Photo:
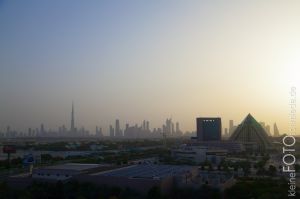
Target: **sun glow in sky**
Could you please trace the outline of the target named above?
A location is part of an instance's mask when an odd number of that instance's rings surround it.
[[[123,126],[126,122],[139,124],[145,119],[150,121],[151,128],[160,127],[166,118],[172,116],[174,121],[179,121],[183,130],[195,130],[195,118],[199,116],[221,116],[223,127],[228,127],[228,120],[233,119],[237,125],[250,112],[257,120],[272,125],[276,121],[281,133],[288,130],[289,94],[291,85],[300,88],[299,78],[300,58],[300,1],[135,1],[34,1],[0,1],[0,127],[3,131],[8,124],[16,129],[25,129],[38,126],[43,122],[47,128],[55,129],[62,124],[69,126],[70,121],[71,101],[75,101],[76,123],[78,127],[83,125],[93,131],[96,125],[101,126],[105,129],[118,118]]]

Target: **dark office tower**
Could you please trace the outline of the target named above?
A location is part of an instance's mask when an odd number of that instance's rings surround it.
[[[234,123],[233,120],[229,120],[229,134],[231,135],[233,132]]]
[[[110,137],[114,137],[114,127],[113,129],[112,125],[110,125]]]
[[[70,131],[73,132],[75,131],[75,127],[74,114],[74,104],[72,101],[72,105],[71,118],[71,126]]]
[[[221,124],[221,118],[198,118],[196,119],[197,125],[197,137],[199,141],[220,141],[221,139],[221,133],[222,129]]]
[[[274,130],[274,136],[277,137],[279,136],[279,131],[276,123],[274,123],[274,128],[273,126]]]

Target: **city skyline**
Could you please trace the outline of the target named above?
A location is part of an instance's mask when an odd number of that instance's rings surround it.
[[[194,117],[221,117],[223,121],[234,120],[237,124],[250,112],[259,121],[263,121],[271,126],[276,122],[281,133],[289,131],[289,92],[291,86],[299,87],[298,69],[300,65],[300,26],[299,1],[250,2],[220,1],[198,1],[191,3],[176,1],[171,4],[167,2],[155,2],[139,3],[132,1],[115,3],[94,1],[84,4],[72,1],[30,1],[22,2],[0,1],[0,22],[2,26],[0,33],[0,63],[1,67],[0,80],[0,129],[5,130],[7,125],[19,131],[42,124],[52,129],[69,124],[70,102],[74,100],[76,107],[76,122],[79,127],[84,126],[92,132],[99,123],[107,128],[117,118],[125,124],[146,119],[154,126],[160,126],[165,119],[172,117],[179,121],[182,129],[186,131],[195,131]]]
[[[150,122],[147,120],[143,120],[141,124],[134,122],[132,127],[132,123],[125,123],[121,126],[119,119],[115,119],[115,126],[113,127],[112,123],[109,124],[109,128],[104,128],[101,124],[99,127],[99,124],[95,126],[95,131],[87,129],[83,126],[77,127],[75,117],[75,108],[74,103],[72,100],[71,110],[70,125],[69,127],[64,124],[62,126],[56,127],[53,129],[49,128],[45,128],[44,123],[41,123],[40,128],[33,127],[29,127],[25,129],[19,131],[13,128],[8,124],[4,130],[0,131],[5,137],[16,137],[21,135],[24,136],[31,136],[36,137],[43,136],[41,137],[48,136],[69,136],[67,137],[89,136],[93,135],[100,136],[104,136],[115,137],[119,138],[125,136],[127,130],[131,128],[135,128],[139,131],[146,131],[146,133],[157,133],[160,137],[162,133],[166,133],[170,135],[175,134],[179,135],[178,133],[182,134],[182,131],[180,130],[180,126],[178,121],[175,123],[172,122],[172,118],[167,118],[165,124],[163,124],[159,127],[154,127],[150,128]],[[105,133],[103,135],[103,129],[105,129]]]
[[[221,123],[221,118],[203,118],[197,117],[196,120],[195,129],[191,131],[182,131],[180,125],[179,121],[173,122],[172,117],[165,120],[165,123],[158,126],[150,126],[150,121],[144,119],[141,123],[133,122],[127,122],[122,125],[119,119],[115,119],[115,126],[112,121],[108,126],[96,124],[94,130],[86,129],[84,125],[76,127],[75,114],[75,108],[74,103],[72,100],[71,109],[70,125],[69,128],[64,124],[60,126],[53,128],[45,128],[44,123],[40,123],[40,128],[32,127],[28,127],[27,129],[19,130],[19,131],[13,128],[8,124],[5,129],[0,132],[6,137],[27,136],[31,137],[48,136],[65,136],[69,137],[88,136],[96,136],[100,137],[104,136],[120,138],[121,137],[134,138],[141,137],[137,134],[140,134],[146,138],[151,134],[155,134],[155,137],[168,136],[181,136],[187,133],[190,137],[193,133],[194,135],[199,137],[199,124],[203,121],[201,120],[212,122],[210,121],[218,120],[219,124],[219,131],[218,135],[219,139],[225,139],[232,135],[234,131],[235,131],[239,124],[235,125],[234,120],[231,119],[227,122],[228,126]],[[269,124],[261,121],[259,123],[269,136],[279,136],[280,132],[275,121],[272,130]],[[216,130],[215,127],[207,132],[211,133]],[[209,124],[206,128],[210,129]],[[135,135],[136,137],[132,136]]]

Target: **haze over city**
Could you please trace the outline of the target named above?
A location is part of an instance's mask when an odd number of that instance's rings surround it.
[[[107,131],[109,125],[114,124],[115,118],[119,119],[123,128],[126,123],[139,124],[145,119],[150,121],[151,128],[161,126],[165,119],[172,117],[174,121],[179,121],[182,131],[195,131],[195,118],[201,116],[222,117],[222,127],[227,127],[229,118],[239,124],[249,112],[259,121],[263,121],[271,125],[276,122],[281,133],[288,131],[290,110],[289,103],[291,86],[299,87],[300,47],[300,1],[275,1],[271,4],[259,1],[254,2],[222,1],[177,1],[173,3],[158,1],[141,2],[135,1],[118,2],[108,1],[93,1],[83,4],[78,1],[0,1],[0,97],[0,128],[3,132],[8,124],[16,130],[25,130],[29,127],[37,127],[43,122],[47,128],[55,129],[64,124],[69,126],[72,100],[75,105],[76,123],[79,127],[84,126],[93,131],[96,125],[101,126]]]

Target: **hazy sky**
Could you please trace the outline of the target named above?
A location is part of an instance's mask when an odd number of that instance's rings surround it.
[[[166,118],[172,116],[174,121],[179,121],[183,130],[195,130],[195,117],[202,116],[221,116],[223,127],[228,127],[228,119],[234,119],[237,124],[250,112],[259,121],[264,121],[272,125],[276,121],[281,132],[288,130],[289,118],[289,92],[292,84],[299,88],[300,56],[300,1],[252,1],[157,1],[124,1],[118,0],[106,1],[46,0],[6,1],[0,0],[0,127],[3,131],[7,124],[18,130],[24,130],[30,127],[36,127],[43,123],[45,127],[54,129],[63,124],[70,125],[71,104],[74,99],[77,127],[84,126],[93,131],[97,124],[105,129],[119,117],[122,126],[127,122],[134,124],[146,119],[150,121],[150,127],[160,127]]]

